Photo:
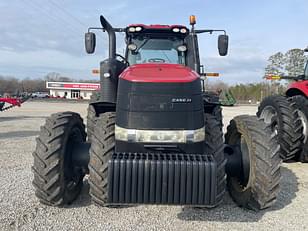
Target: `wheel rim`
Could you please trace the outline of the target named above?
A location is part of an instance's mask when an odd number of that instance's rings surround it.
[[[306,143],[308,136],[307,132],[307,128],[308,124],[307,126],[308,121],[306,116],[303,112],[299,110],[298,113],[299,116],[302,123],[303,128],[304,142],[305,143]]]
[[[266,124],[271,124],[272,129],[277,135],[278,133],[278,129],[277,112],[274,107],[270,106],[266,106],[262,111],[260,116],[261,120],[262,118]]]
[[[272,121],[273,117],[277,115],[277,113],[274,107],[270,106],[266,106],[262,111],[260,117],[261,118],[263,119],[265,123],[270,124]]]
[[[242,176],[239,178],[241,179],[240,182],[244,189],[249,185],[250,181],[250,156],[248,146],[246,142],[246,141],[243,136],[241,136],[240,143],[240,148],[242,160]]]
[[[247,187],[249,189],[251,178],[250,172],[251,173],[250,167],[251,169],[250,160],[250,154],[249,150],[248,145],[244,136],[239,133],[238,133],[230,140],[232,140],[230,144],[232,147],[233,145],[233,150],[232,155],[228,158],[233,158],[228,164],[227,168],[229,172],[227,173],[230,177],[232,185],[236,188],[237,191],[242,192],[246,191]],[[231,164],[232,166],[233,167],[229,168]]]

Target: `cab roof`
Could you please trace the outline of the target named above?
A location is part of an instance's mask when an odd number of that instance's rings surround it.
[[[167,29],[178,28],[182,28],[189,29],[186,26],[182,25],[167,25],[155,24],[151,25],[139,24],[131,24],[126,28],[133,27],[137,27],[139,26],[146,29]]]
[[[156,24],[152,25],[138,24],[131,24],[125,29],[127,36],[132,37],[146,36],[157,37],[166,37],[164,36],[173,37],[181,37],[181,38],[185,37],[189,34],[189,30],[186,26],[180,25],[164,25]]]

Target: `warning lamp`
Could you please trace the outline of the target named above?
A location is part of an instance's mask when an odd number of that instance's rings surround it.
[[[281,76],[275,75],[268,75],[264,77],[268,80],[280,80],[281,78]]]
[[[100,70],[98,69],[93,69],[92,72],[92,74],[100,74]]]
[[[190,25],[192,25],[196,24],[196,16],[195,15],[191,15],[189,19],[190,21]]]
[[[219,77],[219,73],[205,73],[205,76],[208,77]]]

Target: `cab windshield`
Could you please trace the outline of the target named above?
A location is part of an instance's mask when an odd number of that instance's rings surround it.
[[[183,45],[183,40],[179,39],[169,39],[171,38],[165,39],[144,38],[140,39],[132,39],[130,43],[136,45],[136,50],[129,50],[128,48],[127,58],[130,65],[134,64],[149,63],[159,63],[180,64],[185,65],[185,51],[179,51],[178,47]]]

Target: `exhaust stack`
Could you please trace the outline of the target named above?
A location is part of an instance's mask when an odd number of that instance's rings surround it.
[[[100,17],[100,21],[103,28],[103,29],[107,31],[109,39],[109,57],[110,59],[114,59],[115,58],[116,50],[116,37],[115,32],[113,28],[110,23],[106,20],[104,16],[101,15]]]

